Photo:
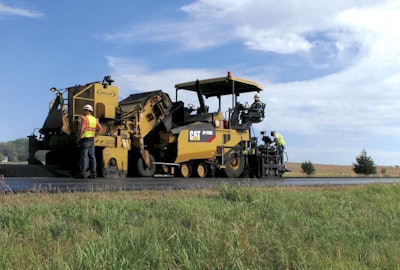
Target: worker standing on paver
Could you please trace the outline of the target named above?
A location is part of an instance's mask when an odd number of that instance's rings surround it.
[[[285,143],[284,139],[282,135],[274,131],[271,131],[271,135],[274,139],[273,138],[273,143],[275,143],[277,150],[278,154],[280,157],[281,164],[284,165],[284,162],[283,155],[285,147]]]

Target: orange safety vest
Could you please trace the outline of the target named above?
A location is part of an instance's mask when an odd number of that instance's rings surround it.
[[[82,116],[82,118],[83,132],[81,138],[91,138],[95,137],[97,123],[97,119],[94,116],[90,115],[86,115],[88,116]]]

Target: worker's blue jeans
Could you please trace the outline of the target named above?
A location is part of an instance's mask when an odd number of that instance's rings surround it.
[[[97,167],[95,155],[94,138],[84,138],[79,141],[80,150],[80,160],[79,167],[81,176],[87,175],[86,174],[89,165],[90,172],[91,170],[92,175],[96,175],[96,169]]]
[[[281,165],[285,165],[284,162],[284,152],[285,146],[281,145],[280,145],[278,146],[277,147],[277,151],[280,157],[280,159]]]

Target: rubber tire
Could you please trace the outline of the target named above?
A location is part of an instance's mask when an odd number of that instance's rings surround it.
[[[192,172],[192,167],[190,163],[185,163],[187,162],[183,163],[182,163],[180,167],[180,175],[185,178],[189,178],[191,176]]]
[[[197,176],[201,178],[203,178],[207,177],[208,173],[209,173],[209,169],[206,163],[202,162],[200,162],[197,166],[196,173],[197,171]]]
[[[225,172],[226,176],[229,178],[236,178],[241,176],[244,170],[245,160],[244,161],[244,156],[237,156],[235,159],[225,164],[226,165]]]
[[[265,176],[270,177],[275,177],[276,173],[275,174],[275,169],[270,168],[268,169],[267,170],[267,175]]]
[[[150,168],[147,168],[144,161],[142,157],[139,157],[136,164],[137,170],[138,175],[142,177],[153,177],[156,171],[156,165],[154,164],[155,160],[153,156],[150,154],[149,153],[149,157],[151,165]]]

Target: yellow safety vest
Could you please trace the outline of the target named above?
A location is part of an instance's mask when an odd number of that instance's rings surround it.
[[[264,113],[263,112],[263,103],[261,101],[257,101],[255,102],[251,105],[250,110],[257,112],[260,114]]]
[[[95,137],[96,128],[97,124],[97,120],[94,116],[90,115],[88,115],[82,117],[82,125],[84,120],[85,122],[86,120],[84,131],[81,137],[82,138],[91,138]]]
[[[285,146],[285,142],[281,134],[277,133],[276,132],[276,137],[275,135],[277,142],[276,140],[276,145],[279,146]]]

